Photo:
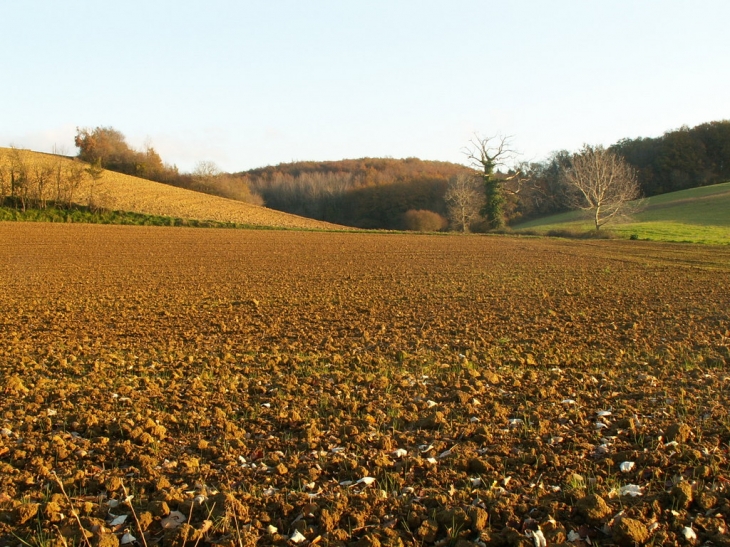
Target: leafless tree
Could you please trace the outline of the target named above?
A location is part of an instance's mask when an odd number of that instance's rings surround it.
[[[472,174],[464,173],[456,176],[451,179],[448,185],[444,198],[447,205],[447,212],[449,219],[454,227],[459,231],[468,232],[470,226],[479,216],[484,203],[484,193],[480,186],[480,181],[478,177]]]
[[[584,145],[580,152],[572,158],[571,166],[563,170],[563,178],[568,190],[569,201],[574,207],[591,212],[596,230],[623,213],[630,202],[640,197],[640,188],[635,171],[619,156],[601,146]]]
[[[508,167],[518,153],[511,147],[511,136],[480,137],[476,135],[464,151],[473,168],[480,172],[483,184],[485,197],[481,213],[486,219],[492,228],[503,228],[505,224],[504,212],[505,192],[515,193],[519,192],[519,184],[522,180],[520,170],[514,170],[508,175],[497,176],[494,171],[499,167]],[[507,183],[512,183],[508,191]]]

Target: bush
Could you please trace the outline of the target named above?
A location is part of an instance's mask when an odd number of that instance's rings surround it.
[[[406,230],[426,232],[440,231],[446,227],[448,223],[446,219],[437,213],[427,210],[418,210],[410,209],[404,215],[404,226]]]

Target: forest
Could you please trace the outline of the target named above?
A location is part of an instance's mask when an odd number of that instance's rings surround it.
[[[123,134],[111,127],[98,127],[94,129],[79,129],[75,141],[81,159],[101,168],[134,175],[164,183],[257,204],[311,218],[359,228],[430,230],[454,228],[446,197],[449,186],[460,174],[478,174],[472,166],[418,159],[366,158],[335,161],[309,161],[279,164],[236,173],[224,173],[210,162],[201,161],[192,173],[180,173],[177,167],[164,163],[154,148],[148,145],[142,150],[135,150],[127,144]],[[730,120],[721,120],[669,131],[658,137],[625,138],[607,148],[634,169],[641,194],[646,197],[730,180]],[[522,163],[515,156],[509,171],[493,173],[496,180],[506,180],[519,174],[520,184],[505,192],[503,209],[504,221],[508,224],[569,210],[572,206],[565,184],[565,174],[571,167],[577,153],[561,149],[540,162]],[[491,226],[478,216],[470,225],[472,231],[486,231]]]

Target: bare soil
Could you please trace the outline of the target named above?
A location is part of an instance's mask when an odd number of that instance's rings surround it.
[[[726,523],[729,516],[730,249],[627,241],[573,241],[519,238],[280,232],[2,223],[0,227],[0,545],[97,545],[354,545],[360,547],[416,545],[546,545],[730,544]]]

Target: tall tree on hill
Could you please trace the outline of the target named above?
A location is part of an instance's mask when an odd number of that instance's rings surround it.
[[[511,147],[510,136],[479,137],[475,136],[465,150],[465,152],[473,167],[480,172],[484,188],[485,200],[481,213],[485,218],[492,229],[502,229],[505,225],[505,183],[519,179],[519,171],[507,176],[496,177],[495,171],[497,167],[504,166],[513,159],[516,153]]]
[[[581,151],[573,157],[570,167],[564,169],[564,180],[568,190],[569,201],[576,207],[592,213],[596,231],[625,211],[630,202],[640,197],[640,188],[635,171],[623,158],[601,146],[584,145]]]

